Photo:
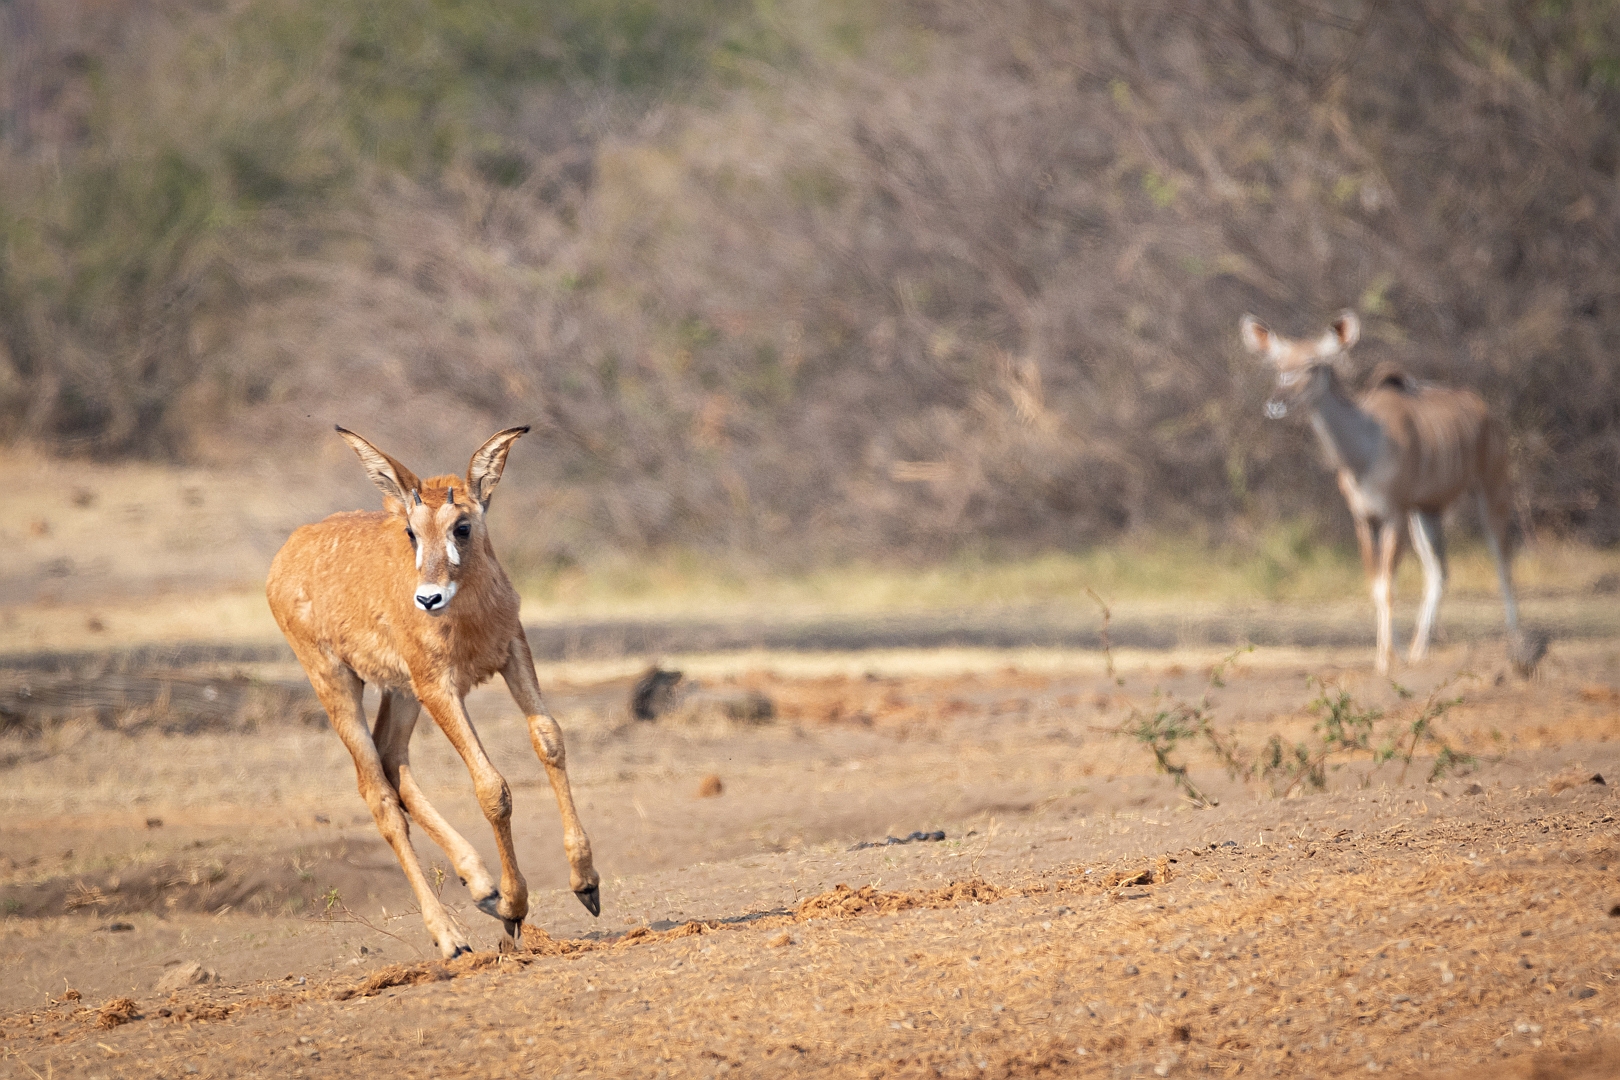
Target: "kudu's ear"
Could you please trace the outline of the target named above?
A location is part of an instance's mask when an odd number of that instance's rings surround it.
[[[502,430],[494,435],[473,454],[466,477],[469,490],[482,508],[487,509],[492,494],[501,477],[511,445],[516,439],[530,430],[529,425]]]
[[[1268,355],[1274,340],[1274,334],[1265,324],[1250,314],[1245,314],[1240,321],[1240,334],[1246,348],[1252,353],[1260,355]]]
[[[1329,333],[1336,340],[1338,349],[1347,349],[1355,345],[1359,338],[1360,328],[1359,319],[1355,312],[1350,310],[1344,310],[1331,324]]]
[[[408,506],[410,494],[420,490],[420,481],[410,470],[388,455],[379,450],[362,437],[337,425],[335,430],[356,452],[373,484],[389,499],[396,500],[403,506]]]

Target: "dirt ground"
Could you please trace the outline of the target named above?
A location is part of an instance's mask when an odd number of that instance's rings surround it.
[[[841,654],[738,654],[680,658],[690,696],[654,723],[629,719],[632,662],[543,665],[542,680],[569,738],[570,772],[603,878],[601,919],[592,919],[568,891],[556,812],[518,715],[497,685],[468,701],[491,755],[513,785],[518,852],[534,893],[523,953],[496,953],[499,925],[477,913],[451,874],[442,891],[484,951],[448,964],[435,959],[401,874],[358,799],[347,754],[323,726],[285,717],[177,734],[138,709],[111,723],[74,718],[0,739],[0,1075],[5,1077],[875,1076],[1421,1075],[1605,1077],[1620,1075],[1620,853],[1613,782],[1620,777],[1620,640],[1558,641],[1532,682],[1510,676],[1498,641],[1449,647],[1398,676],[1411,698],[1372,676],[1366,649],[1264,649],[1239,656],[1221,688],[1207,685],[1218,650],[1120,653],[1113,678],[1095,651],[942,649]],[[1335,759],[1322,793],[1232,781],[1196,747],[1177,748],[1217,807],[1196,808],[1158,773],[1147,747],[1110,732],[1133,715],[1208,694],[1215,725],[1252,753],[1271,735],[1309,741],[1323,687],[1384,710],[1379,732],[1402,733],[1441,683],[1439,733],[1472,760],[1431,781],[1432,743],[1412,760]],[[493,847],[459,760],[427,723],[412,750],[426,792],[493,865]],[[297,668],[251,663],[190,672],[206,695],[209,677],[297,685]],[[732,707],[751,693],[771,701],[768,720]],[[941,830],[944,840],[883,841]],[[425,863],[446,861],[418,835]]]

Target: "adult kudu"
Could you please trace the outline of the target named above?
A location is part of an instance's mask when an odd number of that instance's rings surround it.
[[[1441,515],[1460,497],[1471,496],[1477,504],[1487,545],[1495,563],[1508,627],[1510,656],[1522,675],[1533,670],[1545,642],[1529,641],[1520,629],[1509,564],[1511,512],[1510,469],[1504,435],[1477,393],[1417,381],[1390,367],[1380,367],[1360,399],[1351,398],[1333,367],[1333,360],[1359,339],[1359,319],[1346,310],[1316,339],[1294,340],[1282,336],[1251,315],[1243,316],[1239,328],[1246,349],[1266,359],[1277,373],[1277,393],[1266,410],[1276,418],[1296,403],[1305,409],[1331,463],[1350,510],[1377,614],[1376,670],[1387,675],[1393,654],[1392,583],[1406,535],[1423,567],[1425,587],[1408,661],[1424,658],[1447,574]]]
[[[452,924],[411,846],[406,813],[443,849],[480,910],[502,921],[507,937],[516,945],[528,907],[527,885],[516,863],[510,826],[511,798],[507,783],[490,761],[463,705],[467,692],[499,671],[526,718],[533,747],[548,774],[560,810],[573,890],[592,915],[600,914],[599,878],[571,796],[561,729],[546,711],[519,616],[519,601],[490,544],[484,518],[512,444],[528,427],[509,428],[494,435],[472,456],[465,478],[448,475],[423,480],[358,435],[337,427],[385,498],[384,512],[341,512],[295,531],[272,562],[267,587],[270,608],[356,766],[359,791],[411,884],[427,929],[445,958],[471,951],[464,935]],[[423,706],[459,753],[470,772],[479,804],[494,832],[502,870],[498,885],[474,849],[426,800],[412,773],[408,752],[412,730]],[[380,689],[375,725],[368,730],[361,697],[366,682]]]

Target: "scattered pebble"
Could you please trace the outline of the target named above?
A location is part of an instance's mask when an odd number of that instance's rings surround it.
[[[677,698],[677,688],[683,677],[682,672],[661,670],[656,664],[642,674],[632,688],[629,704],[631,715],[641,721],[652,721],[675,706]]]
[[[155,987],[156,992],[171,992],[190,986],[199,985],[218,980],[217,973],[212,970],[203,968],[197,961],[181,964],[168,971],[159,979]]]
[[[946,839],[946,833],[942,830],[936,830],[931,832],[915,831],[903,838],[888,835],[883,841],[869,842],[859,842],[845,850],[852,851],[876,847],[906,844],[917,842],[938,842]]]
[[[721,779],[717,774],[708,774],[701,781],[697,791],[696,798],[707,798],[720,796],[725,790]]]

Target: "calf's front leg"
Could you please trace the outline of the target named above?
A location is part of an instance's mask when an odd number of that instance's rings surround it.
[[[565,851],[570,865],[571,889],[593,917],[600,914],[599,877],[593,865],[590,843],[576,811],[566,770],[566,756],[561,728],[546,710],[535,673],[531,653],[522,631],[510,643],[508,660],[501,672],[514,699],[525,714],[533,747],[546,770],[557,801],[563,826]]]
[[[464,704],[451,685],[417,684],[412,688],[422,705],[436,721],[465,763],[472,778],[478,803],[493,831],[502,871],[499,889],[473,896],[480,911],[502,920],[509,937],[516,941],[528,909],[527,885],[518,867],[510,828],[511,798],[509,786],[490,760],[465,710]]]

